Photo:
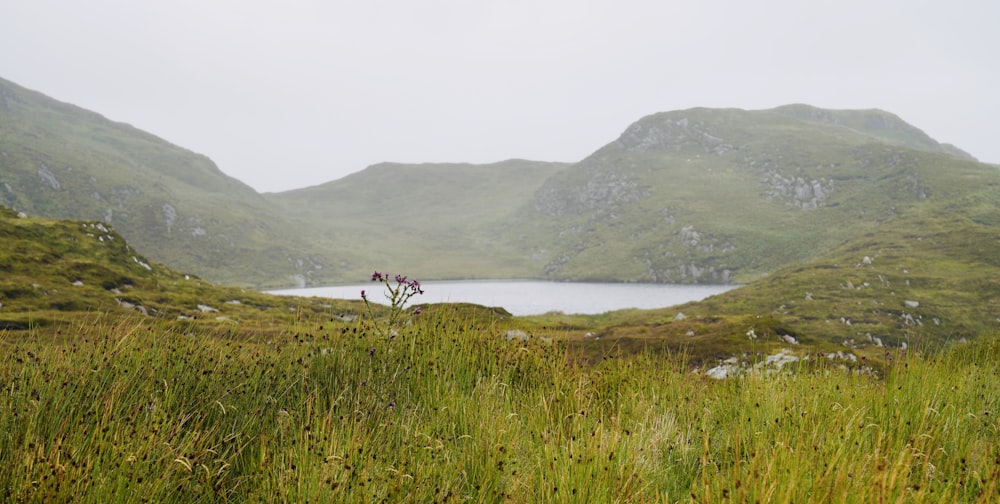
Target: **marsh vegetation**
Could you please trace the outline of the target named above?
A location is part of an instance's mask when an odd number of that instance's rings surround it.
[[[292,318],[281,331],[255,331],[250,323],[237,333],[211,325],[180,325],[140,316],[114,317],[94,314],[46,331],[0,332],[0,501],[163,502],[287,501],[292,502],[722,502],[775,502],[996,501],[1000,477],[1000,423],[997,419],[1000,344],[993,337],[943,351],[913,348],[892,354],[881,378],[846,371],[821,360],[791,366],[778,373],[753,373],[718,382],[691,372],[683,353],[608,347],[596,358],[580,359],[580,348],[557,340],[506,340],[511,320],[479,307],[433,304],[388,337],[363,316],[347,323],[333,313]]]

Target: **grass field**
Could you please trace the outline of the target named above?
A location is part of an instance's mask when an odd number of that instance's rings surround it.
[[[0,500],[7,502],[720,502],[988,502],[1000,500],[1000,423],[998,419],[1000,343],[992,337],[940,351],[925,349],[893,350],[882,378],[847,372],[819,359],[774,373],[757,373],[719,381],[691,372],[684,355],[610,349],[584,364],[564,342],[538,339],[507,341],[503,334],[517,321],[467,306],[434,305],[391,338],[379,337],[370,320],[344,322],[330,314],[289,321],[281,332],[244,320],[239,334],[210,325],[181,325],[140,317],[82,316],[78,322],[41,331],[0,331]]]

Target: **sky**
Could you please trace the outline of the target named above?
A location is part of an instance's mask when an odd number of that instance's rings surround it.
[[[834,109],[878,108],[892,112],[942,142],[953,143],[982,161],[1000,164],[1000,2],[993,0],[812,0],[708,1],[642,0],[281,0],[4,0],[0,15],[0,77],[136,127],[213,159],[221,170],[266,193],[334,181],[378,162],[493,162],[514,158],[575,163],[616,138],[633,122],[652,113],[696,107],[732,107],[755,110],[797,102]]]

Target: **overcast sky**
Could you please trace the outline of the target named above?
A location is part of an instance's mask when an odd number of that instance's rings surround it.
[[[830,108],[880,108],[894,113],[940,141],[953,143],[983,161],[1000,163],[1000,3],[995,0],[814,0],[767,1],[543,0],[270,0],[4,0],[0,13],[0,77],[132,125],[212,158],[222,170],[261,191],[278,191],[328,182],[378,162],[492,162],[510,158],[576,162],[615,138],[631,123],[650,113],[701,106],[763,109],[794,102]]]

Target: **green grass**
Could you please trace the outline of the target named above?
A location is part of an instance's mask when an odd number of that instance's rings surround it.
[[[998,499],[1000,427],[996,417],[1000,391],[996,386],[1000,345],[994,337],[944,353],[896,353],[883,381],[816,362],[781,374],[754,374],[719,382],[688,372],[682,355],[610,353],[596,365],[576,365],[562,342],[507,342],[501,334],[514,322],[459,307],[436,306],[390,341],[376,336],[367,323],[314,318],[287,325],[282,334],[242,332],[238,337],[202,326],[189,330],[141,318],[94,317],[61,327],[55,336],[15,333],[0,335],[3,408],[0,417],[0,498],[6,501],[163,502],[292,501],[335,502],[668,502],[771,501],[775,502],[988,501]]]

